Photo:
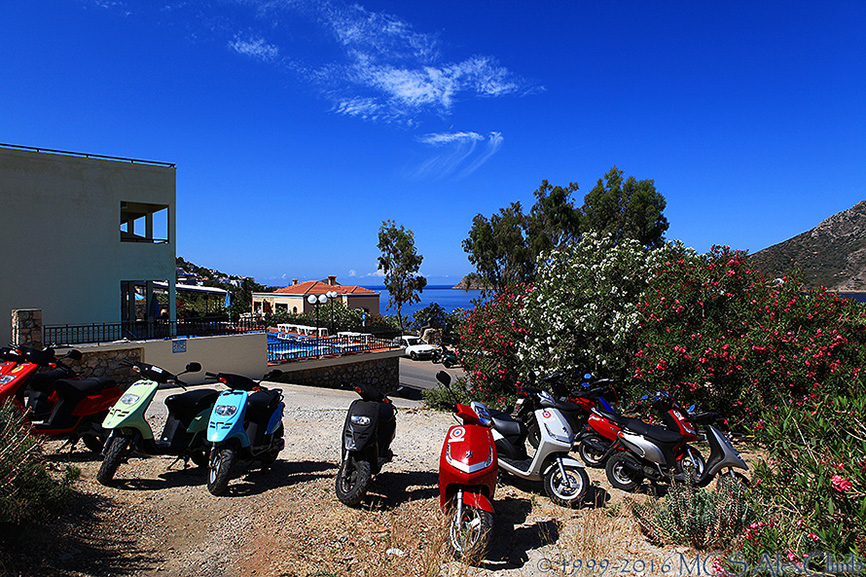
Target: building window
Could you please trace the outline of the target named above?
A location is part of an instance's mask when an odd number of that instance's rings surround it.
[[[169,206],[156,204],[121,201],[120,216],[120,236],[122,242],[138,242],[160,244],[167,243],[169,238]]]

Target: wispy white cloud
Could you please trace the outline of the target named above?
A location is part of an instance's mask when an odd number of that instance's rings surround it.
[[[418,141],[438,151],[410,171],[410,176],[417,179],[440,178],[451,176],[462,178],[472,174],[493,156],[501,148],[504,138],[500,132],[492,132],[486,137],[474,132],[455,132],[453,133],[434,133],[421,136]]]
[[[336,49],[327,61],[310,60],[304,67],[304,77],[311,82],[318,83],[325,97],[331,100],[336,113],[371,120],[417,124],[421,115],[431,113],[442,116],[451,112],[459,98],[492,98],[531,92],[537,87],[510,71],[491,56],[475,55],[459,61],[446,61],[441,54],[445,51],[437,34],[418,32],[409,22],[388,13],[371,11],[360,5],[326,0],[236,0],[239,4],[255,6],[260,19],[270,25],[293,14],[300,14],[312,19],[330,36]]]
[[[418,137],[418,141],[429,145],[438,146],[457,142],[462,143],[481,141],[486,137],[474,132],[458,132],[454,133],[434,133],[428,134]]]
[[[432,119],[439,122],[467,100],[521,96],[543,90],[540,86],[517,75],[490,55],[475,54],[462,58],[448,58],[449,48],[437,34],[417,30],[410,22],[389,13],[371,10],[347,0],[224,0],[203,5],[185,0],[163,0],[158,9],[171,23],[183,22],[189,38],[218,40],[238,55],[273,65],[283,73],[294,74],[330,103],[331,113],[368,121],[394,123],[410,127],[420,127]],[[435,153],[410,172],[417,177],[467,176],[486,163],[502,146],[503,138],[500,132],[491,132],[486,136],[473,132],[428,133],[417,138],[418,142],[433,149]],[[129,14],[125,0],[81,0],[96,6]],[[145,3],[136,10],[148,10]]]
[[[258,59],[267,62],[275,62],[279,57],[280,52],[278,47],[265,41],[264,38],[257,36],[250,36],[244,37],[238,34],[228,44],[230,48],[240,54]]]

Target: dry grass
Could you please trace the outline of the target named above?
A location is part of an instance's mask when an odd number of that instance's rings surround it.
[[[629,564],[625,572],[641,574],[634,566],[635,560],[648,569],[652,566],[661,567],[669,558],[670,552],[647,545],[633,514],[631,500],[615,506],[581,511],[576,518],[560,520],[562,528],[558,542],[544,549],[544,556],[549,568],[546,574],[578,576],[613,574],[624,568],[624,563]]]

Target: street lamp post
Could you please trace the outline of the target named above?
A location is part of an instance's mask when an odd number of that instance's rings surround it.
[[[333,301],[339,294],[335,291],[330,291],[325,295],[330,303],[330,334],[333,335],[335,334],[334,323],[334,308]]]
[[[315,295],[309,295],[307,299],[310,304],[314,305],[316,321],[316,345],[317,357],[321,357],[320,346],[319,317],[318,308],[319,304],[324,304],[328,299],[327,295],[321,294],[317,296]]]

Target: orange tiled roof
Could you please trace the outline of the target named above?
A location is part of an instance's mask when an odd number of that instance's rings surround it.
[[[307,281],[274,290],[273,294],[299,295],[318,294],[324,294],[328,292],[333,291],[339,294],[373,295],[378,294],[374,291],[363,287],[355,286],[332,285],[323,281]]]

